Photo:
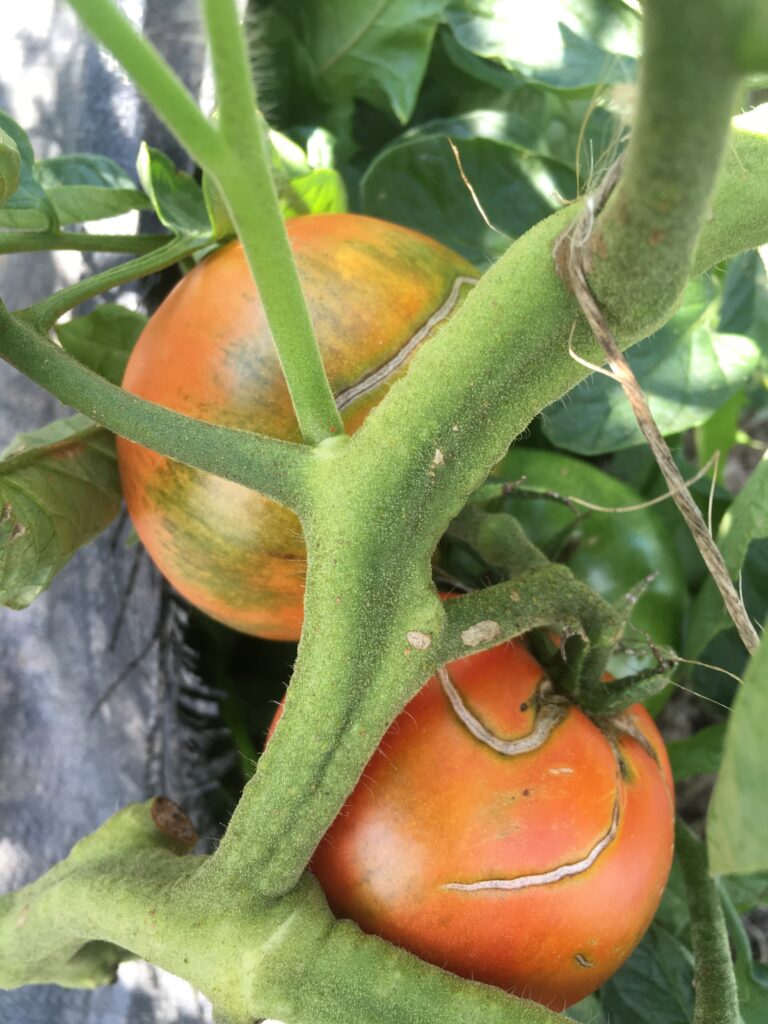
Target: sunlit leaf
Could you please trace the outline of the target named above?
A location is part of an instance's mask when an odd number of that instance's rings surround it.
[[[132,180],[118,164],[106,157],[88,154],[65,155],[37,162],[37,176],[56,212],[60,224],[78,223],[116,216],[132,210],[147,209],[152,205],[146,195],[137,188]]]
[[[581,90],[595,85],[632,81],[636,74],[636,61],[629,54],[637,50],[637,29],[635,17],[624,4],[584,0],[541,0],[535,5],[520,4],[517,0],[452,0],[446,13],[448,24],[462,46],[480,56],[494,59],[534,81],[554,89]]]
[[[0,229],[5,228],[36,230],[45,230],[56,223],[56,217],[52,206],[36,177],[34,154],[29,140],[23,129],[4,112],[0,110],[0,130],[11,139],[16,148],[19,159],[19,180],[17,186],[0,207]]]

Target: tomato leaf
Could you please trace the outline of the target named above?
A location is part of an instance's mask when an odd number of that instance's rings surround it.
[[[559,90],[581,90],[599,84],[633,81],[636,74],[636,61],[630,56],[616,56],[615,51],[637,52],[638,21],[627,6],[587,0],[547,0],[532,7],[520,4],[513,0],[453,0],[446,13],[447,23],[462,46],[479,56],[494,59],[507,68],[516,70],[531,81]]]
[[[659,331],[630,350],[628,360],[649,401],[650,409],[663,435],[674,434],[706,422],[730,398],[737,392],[754,371],[760,359],[760,350],[753,340],[741,335],[722,334],[712,329],[706,301],[707,286],[698,281],[690,286],[685,306]],[[583,455],[596,455],[642,444],[643,437],[621,387],[603,375],[594,374],[563,399],[546,410],[541,420],[544,432],[552,444]],[[690,313],[698,307],[701,315],[691,324]]]
[[[146,316],[114,304],[102,304],[93,313],[56,326],[56,332],[63,347],[88,367],[115,384],[121,383],[127,361],[137,339],[147,321]]]
[[[729,716],[720,770],[709,808],[707,834],[710,867],[713,874],[746,874],[768,870],[768,819],[765,794],[768,790],[768,761],[765,756],[765,725],[768,720],[768,639],[764,636],[758,650],[751,659]]]
[[[150,208],[151,204],[146,195],[138,189],[133,181],[115,161],[103,156],[84,154],[64,156],[38,161],[36,167],[38,179],[53,206],[60,224],[67,224],[97,220],[119,215],[130,211]]]
[[[666,743],[675,780],[681,782],[698,774],[718,772],[725,734],[725,724],[719,723],[704,728],[688,738]]]
[[[478,265],[483,265],[502,254],[513,239],[560,206],[558,195],[575,193],[575,177],[559,163],[528,154],[515,145],[487,138],[458,138],[456,142],[465,176],[477,196],[477,202],[462,176],[446,133],[438,126],[434,135],[429,126],[382,152],[370,165],[361,182],[362,212],[417,229],[441,241]],[[478,201],[493,227],[489,227],[477,205]]]
[[[18,436],[0,457],[0,544],[3,554],[0,570],[0,603],[15,609],[26,607],[41,593],[80,547],[106,528],[120,509],[121,495],[112,435],[80,414],[68,419],[58,420],[35,432]]]
[[[19,179],[17,186],[0,207],[0,229],[7,228],[33,230],[44,230],[56,224],[56,217],[53,207],[36,177],[34,154],[29,140],[23,129],[4,112],[0,109],[0,130],[11,139],[16,148],[19,159],[18,173]]]
[[[761,571],[762,549],[756,545],[751,550],[751,559],[746,559],[752,543],[768,538],[768,454],[766,454],[724,516],[717,534],[717,542],[732,578],[736,578],[742,569],[751,577],[754,573],[759,580],[763,575]],[[693,605],[687,640],[687,650],[690,657],[696,657],[717,634],[731,625],[723,605],[722,600],[712,580],[707,578]],[[761,597],[759,584],[754,598],[747,604],[751,614],[762,619],[755,602]]]
[[[693,958],[686,947],[659,925],[653,924],[627,962],[601,989],[601,1002],[607,1020],[628,1024],[690,1024],[693,1020],[694,999],[693,980]]]
[[[567,1018],[585,1024],[607,1024],[606,1019],[601,1011],[601,1006],[599,998],[594,994],[580,1001],[580,1002],[568,1008],[567,1013]]]
[[[306,50],[311,63],[315,88],[322,97],[333,104],[361,98],[378,107],[389,108],[403,124],[411,117],[426,69],[435,31],[448,0],[340,0],[330,4],[325,0],[308,0],[298,5],[286,0],[279,0],[273,7],[293,24]]]
[[[21,160],[17,144],[9,133],[0,128],[0,206],[4,205],[18,188],[20,183]]]
[[[142,186],[149,197],[155,212],[162,224],[178,235],[206,235],[212,230],[201,186],[188,174],[176,168],[170,158],[159,150],[142,143],[137,161],[137,171]]]

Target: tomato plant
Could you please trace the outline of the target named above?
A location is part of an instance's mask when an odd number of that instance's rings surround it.
[[[422,689],[392,725],[310,863],[336,913],[438,965],[561,1009],[585,997],[614,973],[642,937],[658,905],[671,864],[673,837],[673,783],[663,741],[646,711],[638,704],[612,719],[594,721],[555,692],[526,646],[516,641],[449,664]]]
[[[368,217],[329,214],[290,220],[288,232],[320,347],[346,430],[352,432],[405,370],[410,356],[458,306],[477,275],[472,266],[447,248],[411,230]],[[124,495],[138,534],[164,575],[196,606],[227,625],[271,639],[297,640],[300,635],[306,563],[300,523],[293,512],[236,483],[174,463],[147,449],[118,440],[118,453]],[[123,382],[125,389],[159,404],[221,424],[294,441],[300,433],[263,310],[241,247],[233,242],[208,257],[175,288],[148,323],[131,354]]]
[[[41,611],[4,630],[0,748],[0,887],[0,957],[0,987],[91,988],[120,979],[123,961],[142,958],[187,981],[233,1024],[267,1018],[290,1024],[556,1024],[566,1003],[570,1018],[600,1024],[763,1024],[767,988],[739,914],[764,901],[766,653],[759,631],[768,503],[764,435],[768,282],[756,249],[768,241],[768,135],[760,91],[768,64],[764,10],[758,0],[556,1],[532,17],[507,0],[248,1],[244,32],[235,0],[199,0],[211,69],[172,68],[135,25],[145,0],[67,0],[105,54],[48,35],[82,97],[125,90],[121,67],[180,145],[175,160],[132,128],[108,154],[68,152],[107,136],[67,110],[20,102],[8,80],[0,91],[31,131],[0,111],[0,252],[41,259],[39,280],[14,259],[0,266],[0,352],[17,407],[36,385],[80,415],[18,437],[0,457],[0,600],[15,610],[39,598]],[[730,706],[677,690],[658,727],[677,736],[670,760],[680,786],[674,865],[655,913],[671,858],[671,778],[659,735],[637,701],[694,685],[689,665],[710,660],[745,676]],[[530,488],[615,507],[667,496],[683,509],[707,567],[677,572],[676,529],[649,510],[581,513]],[[240,634],[190,609],[119,534],[123,489],[146,547],[180,592]],[[51,1016],[51,995],[0,993],[0,1018]],[[76,265],[51,253],[93,253],[93,275],[67,279],[53,295],[20,292]],[[713,522],[706,522],[706,456],[723,451]],[[282,718],[262,754],[256,722],[269,716],[290,671]],[[688,465],[705,497],[703,518],[673,467]],[[684,782],[705,769],[719,778],[710,804]],[[172,797],[210,827],[209,844],[191,856],[196,830]],[[98,550],[126,570],[112,573],[82,546],[107,528]],[[38,52],[22,32],[20,77]],[[116,215],[134,220],[136,235],[103,224]],[[125,1015],[106,991],[92,1005]],[[299,634],[299,649],[262,640]],[[636,497],[599,470],[636,484]],[[204,80],[202,105],[185,83]]]

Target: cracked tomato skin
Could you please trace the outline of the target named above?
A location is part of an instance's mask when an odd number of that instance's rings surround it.
[[[449,664],[446,679],[461,701],[459,714],[440,678],[433,677],[392,725],[344,807],[316,851],[311,865],[336,916],[354,919],[364,931],[381,936],[454,973],[495,985],[560,1010],[582,999],[605,981],[628,957],[650,923],[667,880],[673,852],[673,783],[663,742],[648,712],[636,704],[623,715],[644,742],[616,728],[613,742],[584,713],[566,702],[554,708],[555,722],[544,741],[526,753],[499,752],[467,727],[477,722],[503,745],[532,733],[538,716],[554,709],[536,702],[549,686],[538,663],[520,643],[512,642]]]
[[[468,262],[442,245],[410,229],[372,218],[345,213],[294,218],[286,226],[328,377],[348,433],[355,430],[393,382],[405,372],[410,355],[462,301],[477,272]],[[289,510],[239,485],[177,463],[119,438],[118,457],[124,494],[137,533],[160,570],[193,605],[232,628],[275,640],[298,640],[303,614],[305,552],[299,520]],[[239,243],[230,243],[209,256],[177,285],[148,322],[130,357],[122,386],[144,398],[199,419],[299,442],[300,434],[259,297]]]

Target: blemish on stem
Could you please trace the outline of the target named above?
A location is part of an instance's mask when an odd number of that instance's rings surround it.
[[[183,846],[191,848],[197,843],[197,831],[190,819],[180,807],[167,797],[159,796],[154,799],[150,809],[150,813],[153,821],[158,830],[167,835]]]
[[[493,620],[483,620],[461,632],[461,639],[464,646],[474,648],[482,644],[490,643],[500,635],[501,631],[499,623]]]
[[[410,631],[406,633],[406,638],[409,646],[417,650],[426,650],[430,648],[432,643],[432,638],[431,634],[419,631]]]

